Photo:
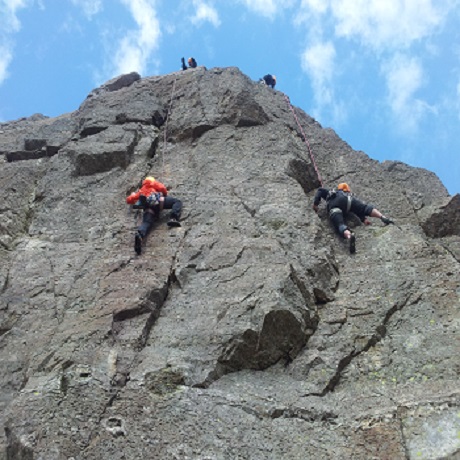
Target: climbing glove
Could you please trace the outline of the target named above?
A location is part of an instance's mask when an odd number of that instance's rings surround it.
[[[391,224],[394,224],[394,222],[390,219],[384,216],[383,217],[382,215],[381,220],[385,225]]]

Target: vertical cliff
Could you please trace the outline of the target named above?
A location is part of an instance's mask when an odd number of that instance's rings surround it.
[[[0,125],[0,182],[3,198],[0,208],[0,356],[0,459],[273,459],[338,458],[371,459],[454,458],[460,451],[459,384],[460,196],[451,197],[433,173],[397,162],[380,163],[351,148],[330,129],[325,129],[300,109],[291,107],[285,95],[252,81],[235,68],[197,69],[144,79],[135,74],[119,77],[92,92],[77,111],[53,119],[38,115]],[[352,219],[358,247],[354,257],[329,225],[324,208],[317,217],[310,205],[319,181],[308,149],[309,145],[325,187],[348,181],[356,195],[396,220],[397,226],[383,226],[379,221],[366,228]],[[139,216],[125,205],[125,197],[147,175],[154,175],[185,203],[181,228],[168,229],[166,212],[155,225],[140,257],[133,251],[134,233]]]

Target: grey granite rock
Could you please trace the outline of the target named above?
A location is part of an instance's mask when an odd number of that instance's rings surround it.
[[[435,174],[397,162],[380,163],[353,149],[298,108],[292,107],[284,94],[250,80],[236,68],[199,69],[145,78],[117,78],[92,93],[75,112],[55,118],[37,116],[1,124],[0,188],[3,192],[0,218],[0,458],[11,459],[359,459],[454,459],[460,450],[458,331],[460,296],[460,249],[458,196],[451,198]],[[384,226],[378,221],[368,228],[353,220],[358,250],[353,257],[329,225],[324,208],[316,215],[310,206],[317,186],[333,187],[340,181],[349,182],[355,194],[394,219],[397,225]],[[139,257],[134,253],[134,233],[140,216],[125,205],[125,198],[148,175],[153,175],[184,203],[181,228],[167,228],[167,211],[162,212]],[[37,155],[49,146],[57,147],[52,155]]]

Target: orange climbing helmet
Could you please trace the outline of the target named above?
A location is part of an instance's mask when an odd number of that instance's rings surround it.
[[[350,193],[352,191],[347,183],[340,183],[339,185],[338,183],[337,189],[346,192]]]

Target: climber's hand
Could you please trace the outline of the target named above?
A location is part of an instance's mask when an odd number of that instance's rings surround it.
[[[394,222],[390,219],[384,216],[383,217],[382,215],[381,220],[385,225],[394,224]]]

